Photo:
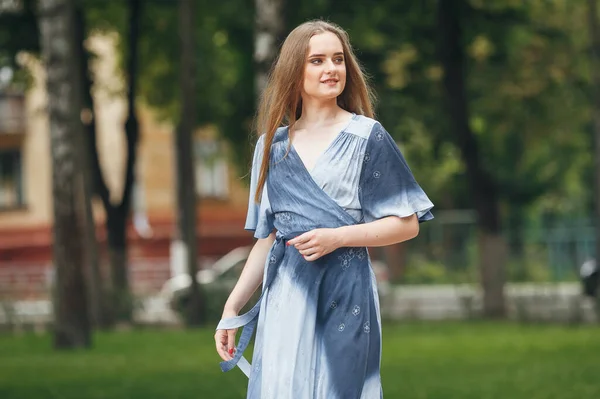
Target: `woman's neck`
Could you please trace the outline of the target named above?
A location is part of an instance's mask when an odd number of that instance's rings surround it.
[[[312,99],[303,99],[302,109],[302,113],[297,123],[297,127],[308,128],[321,126],[339,122],[339,118],[347,113],[337,105],[337,101],[336,98],[325,101],[320,101]]]

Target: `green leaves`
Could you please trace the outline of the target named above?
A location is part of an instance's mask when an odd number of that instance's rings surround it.
[[[544,197],[561,198],[566,202],[561,208],[575,209],[588,200],[591,194],[583,178],[591,169],[591,159],[586,154],[589,143],[588,127],[590,122],[588,43],[585,3],[566,0],[533,0],[526,2],[511,0],[471,0],[461,3],[462,48],[468,58],[467,77],[470,123],[481,148],[484,167],[503,188],[500,193],[507,202],[517,201],[525,205],[545,204],[543,209],[556,210]],[[458,158],[441,105],[441,81],[443,74],[436,48],[436,0],[405,1],[383,0],[373,3],[356,0],[312,0],[286,3],[285,16],[288,31],[308,19],[323,18],[339,24],[348,31],[359,58],[371,79],[378,96],[377,117],[403,146],[406,156],[416,173],[434,193],[433,200],[442,192],[449,207],[469,204],[461,182],[464,168]],[[255,105],[253,52],[254,2],[239,0],[216,2],[198,0],[196,8],[197,125],[214,127],[231,145],[233,158],[245,175],[252,141],[250,127]],[[138,79],[140,99],[152,108],[160,118],[176,123],[179,113],[179,46],[175,0],[153,0],[145,2],[140,47],[140,73]],[[37,29],[35,25],[33,0],[26,0],[23,14],[0,14],[0,62],[13,63],[15,54],[21,50],[37,51]],[[81,0],[92,32],[111,31],[124,36],[126,27],[125,1],[104,2]],[[125,54],[124,42],[120,40],[121,54]]]

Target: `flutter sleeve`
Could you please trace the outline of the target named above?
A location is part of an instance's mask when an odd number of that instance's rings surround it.
[[[416,213],[419,223],[433,219],[431,211],[433,204],[416,181],[404,157],[394,140],[378,121],[374,125],[367,142],[359,185],[359,196],[365,222],[370,222],[388,216],[406,217]]]
[[[254,199],[258,183],[263,156],[264,142],[264,135],[261,135],[257,142],[254,153],[252,162],[248,209],[245,225],[245,229],[249,231],[254,231],[254,238],[267,238],[274,228],[273,215],[268,196],[267,184],[264,185],[260,203],[256,203]]]

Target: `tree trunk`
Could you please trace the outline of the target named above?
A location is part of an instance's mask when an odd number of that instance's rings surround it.
[[[401,283],[404,277],[406,270],[406,243],[399,243],[393,245],[387,246],[383,248],[383,256],[386,263],[388,267],[389,278],[390,282],[395,283]]]
[[[600,263],[600,31],[597,0],[588,0],[590,37],[591,41],[591,48],[592,52],[591,57],[592,88],[594,101],[592,112],[593,116],[593,133],[595,170],[594,179],[594,216],[596,235],[595,254],[596,252],[596,261]]]
[[[281,40],[285,24],[283,12],[284,0],[255,0],[255,36],[254,57],[256,69],[255,82],[255,90],[258,97],[261,94],[266,84],[269,71],[277,53],[277,47]]]
[[[506,227],[508,228],[509,244],[508,242],[509,251],[512,257],[521,258],[524,254],[524,218],[523,205],[516,201],[512,201],[507,206],[506,215],[507,213],[507,222]]]
[[[506,274],[505,270],[507,259],[507,246],[504,238],[499,233],[491,232],[480,223],[478,239],[479,243],[478,247],[479,253],[481,283],[483,294],[483,306],[484,316],[490,318],[502,318],[506,316],[504,289],[504,285],[506,280]]]
[[[92,84],[89,67],[89,56],[84,44],[86,37],[85,13],[79,4],[75,9],[75,37],[77,57],[80,62],[78,76],[81,80],[82,100],[83,111],[82,116],[84,126],[83,127],[81,148],[83,153],[82,162],[82,170],[84,174],[85,190],[86,243],[87,265],[87,279],[91,320],[94,326],[104,328],[108,327],[109,323],[108,299],[106,297],[100,265],[96,227],[91,201],[94,193],[93,174],[89,152],[93,148],[88,141],[95,138],[95,119],[93,99],[91,94]]]
[[[78,147],[82,133],[80,117],[81,103],[79,80],[74,78],[78,74],[74,35],[74,8],[71,0],[48,0],[40,3],[39,12],[42,54],[46,65],[47,78],[48,107],[52,164],[52,183],[54,226],[53,231],[53,245],[55,270],[54,309],[54,344],[56,348],[67,348],[90,347],[91,338],[84,273],[84,237],[85,215],[83,203],[85,197],[80,155],[82,149]]]
[[[94,192],[101,198],[106,215],[106,225],[111,276],[111,286],[110,321],[131,322],[133,318],[133,300],[129,285],[127,262],[127,234],[126,229],[131,207],[132,192],[135,178],[136,151],[139,138],[139,127],[135,111],[137,61],[139,30],[139,23],[142,11],[142,4],[140,0],[128,0],[128,17],[129,23],[128,46],[129,52],[126,75],[128,82],[127,98],[128,102],[128,115],[125,125],[126,147],[127,153],[123,190],[120,203],[116,204],[111,203],[110,199],[111,195],[105,182],[100,165],[96,141],[96,132],[93,126],[88,129],[90,150],[89,155],[91,164]]]
[[[438,18],[439,54],[444,71],[443,84],[445,104],[450,119],[453,132],[453,140],[459,148],[465,165],[468,182],[474,201],[474,205],[478,216],[480,273],[483,292],[483,311],[485,317],[505,317],[505,299],[504,294],[506,243],[501,234],[499,207],[497,188],[492,176],[484,171],[480,159],[480,154],[477,141],[469,125],[469,113],[466,89],[466,59],[462,43],[461,18],[462,11],[468,6],[463,0],[438,0]]]
[[[515,268],[512,272],[512,277],[519,281],[527,281],[529,270],[527,270],[525,247],[526,210],[525,203],[515,199],[508,204],[507,209],[507,215],[508,219],[507,224],[509,241],[507,245],[507,249],[506,258],[510,259]]]
[[[126,230],[127,214],[122,213],[122,203],[121,206],[110,208],[110,213],[107,214],[107,238],[109,251],[109,260],[111,268],[111,274],[112,288],[111,292],[112,300],[112,315],[117,322],[130,323],[133,318],[133,297],[130,291],[127,263],[127,245]]]
[[[183,244],[186,261],[186,269],[191,278],[190,294],[184,310],[184,318],[188,326],[197,326],[202,324],[204,320],[203,300],[199,284],[196,279],[198,254],[197,249],[197,235],[196,226],[197,216],[195,187],[196,183],[193,156],[193,131],[195,124],[195,69],[194,32],[193,25],[194,13],[193,0],[180,0],[179,9],[179,19],[181,63],[180,79],[181,91],[181,111],[180,122],[176,132],[176,141],[175,145],[177,170],[176,174],[178,207],[177,212],[177,239]]]

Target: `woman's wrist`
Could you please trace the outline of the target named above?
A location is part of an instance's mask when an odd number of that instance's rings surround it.
[[[242,307],[238,305],[229,302],[225,304],[223,312],[223,316],[226,316],[231,317],[231,315],[238,315],[241,308]]]
[[[334,229],[334,236],[336,240],[336,244],[337,248],[340,248],[348,246],[347,243],[347,227],[349,226],[342,226],[344,227],[339,227]]]

